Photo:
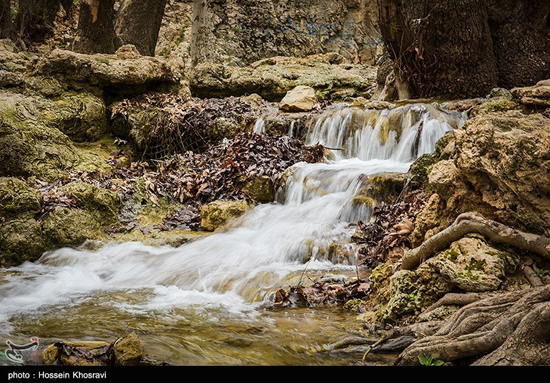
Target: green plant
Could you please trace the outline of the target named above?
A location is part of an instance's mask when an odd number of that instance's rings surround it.
[[[442,366],[444,363],[444,361],[440,360],[434,360],[433,356],[429,355],[429,356],[418,355],[418,359],[421,365],[426,366]]]
[[[539,277],[543,277],[547,275],[550,272],[546,269],[539,269],[538,267],[534,266],[534,270]]]

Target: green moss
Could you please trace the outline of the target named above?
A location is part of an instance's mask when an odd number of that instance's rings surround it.
[[[19,215],[27,212],[36,213],[40,210],[41,204],[40,193],[36,190],[30,187],[24,182],[18,179],[10,177],[0,177],[0,215],[5,217],[11,215]]]
[[[80,181],[75,181],[64,186],[61,190],[72,197],[76,199],[78,206],[88,211],[105,224],[115,220],[117,215],[120,204],[119,197],[114,193],[108,190]]]
[[[432,168],[441,158],[435,153],[429,153],[421,156],[412,164],[409,170],[409,174],[411,177],[411,183],[415,188],[424,187],[428,182],[428,176]]]
[[[52,247],[57,247],[77,245],[81,244],[89,239],[96,240],[102,240],[106,239],[102,226],[90,212],[83,210],[57,207],[47,215],[43,226],[46,234],[51,242]]]
[[[251,205],[245,201],[216,201],[204,206],[201,210],[201,224],[204,229],[212,231],[216,229],[228,222],[230,220],[240,216],[250,209]]]
[[[31,217],[14,219],[6,222],[0,223],[0,266],[5,267],[18,265],[26,261],[35,261],[46,251],[50,248],[48,241],[41,227],[40,223]]]

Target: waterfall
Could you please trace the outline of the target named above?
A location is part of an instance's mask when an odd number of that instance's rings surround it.
[[[65,248],[46,253],[36,263],[26,263],[9,271],[0,282],[0,318],[4,324],[16,314],[38,312],[67,305],[75,305],[100,295],[123,291],[139,291],[143,293],[141,300],[124,302],[121,306],[131,310],[164,310],[192,305],[224,305],[229,311],[245,309],[265,300],[269,293],[279,287],[286,275],[303,270],[306,261],[310,270],[351,269],[352,265],[333,265],[323,255],[332,243],[347,240],[351,235],[348,223],[367,219],[369,211],[352,207],[352,200],[368,176],[383,172],[406,172],[415,157],[434,150],[435,142],[448,131],[460,127],[463,122],[460,117],[438,110],[433,105],[406,105],[390,110],[364,110],[359,108],[339,107],[311,119],[307,136],[307,144],[319,143],[333,149],[334,158],[324,163],[296,164],[285,186],[280,191],[280,203],[263,204],[246,213],[230,231],[215,234],[177,248],[146,246],[140,243],[112,243],[95,250]],[[258,133],[265,132],[265,121],[260,117],[253,130]]]

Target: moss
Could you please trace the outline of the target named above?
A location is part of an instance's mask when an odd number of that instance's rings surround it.
[[[42,113],[48,126],[59,129],[73,140],[77,142],[92,141],[97,140],[107,129],[106,108],[102,99],[89,93],[83,92],[79,93],[73,92],[64,93],[64,94],[53,102],[45,104],[45,108],[42,109]]]
[[[66,185],[61,188],[62,191],[76,199],[78,206],[88,211],[105,224],[116,219],[120,203],[119,197],[114,193],[108,190],[80,181],[75,181]]]
[[[440,157],[435,153],[429,153],[421,156],[412,164],[409,170],[409,174],[411,178],[411,183],[415,188],[425,187],[428,183],[428,176],[430,172],[433,165],[440,161]]]
[[[41,204],[40,195],[38,191],[30,187],[24,182],[16,178],[8,177],[0,177],[0,215],[6,216],[17,215],[28,212],[32,213],[36,213],[40,210]]]
[[[21,176],[25,177],[34,176],[44,181],[50,182],[63,177],[69,170],[93,170],[104,169],[108,166],[102,159],[84,154],[80,154],[69,138],[59,130],[50,126],[38,108],[43,103],[43,99],[26,97],[16,94],[0,93],[0,161],[3,165],[0,169],[0,176]]]
[[[251,205],[245,201],[216,201],[204,206],[201,210],[201,226],[207,230],[212,231],[220,227],[232,219],[240,216],[250,209]]]
[[[75,245],[79,245],[89,239],[96,240],[104,240],[106,237],[100,224],[92,214],[87,211],[79,209],[73,209],[57,207],[47,215],[43,225],[45,232],[52,244],[52,247],[58,247]]]
[[[251,179],[241,190],[255,200],[261,203],[269,203],[273,201],[275,197],[275,191],[274,184],[270,177],[264,176],[258,176]]]
[[[35,261],[41,256],[43,252],[49,250],[49,244],[46,238],[39,222],[31,217],[14,219],[0,224],[0,266],[5,267],[18,265],[26,261]]]

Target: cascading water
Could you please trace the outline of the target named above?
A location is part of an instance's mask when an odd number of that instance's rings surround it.
[[[152,327],[158,337],[158,323],[162,323],[162,329],[179,322],[181,326],[200,326],[203,330],[193,347],[200,347],[193,353],[206,354],[204,342],[212,335],[204,335],[204,326],[235,326],[232,321],[256,323],[260,315],[262,323],[279,322],[282,318],[259,312],[257,308],[273,291],[300,275],[307,261],[309,273],[320,275],[326,272],[351,272],[353,265],[332,265],[323,255],[332,243],[350,239],[349,223],[368,218],[368,211],[353,208],[352,199],[365,181],[365,176],[383,172],[405,172],[416,157],[433,150],[436,142],[449,130],[460,127],[462,118],[438,110],[432,106],[419,104],[381,111],[339,107],[312,119],[307,138],[307,144],[320,143],[333,149],[334,157],[325,163],[295,165],[284,188],[278,191],[280,203],[260,205],[240,218],[231,229],[176,248],[152,248],[139,243],[107,244],[98,250],[62,249],[47,253],[38,261],[7,270],[0,275],[0,338],[31,331],[26,326],[36,326],[52,336],[76,336],[69,323],[60,323],[64,330],[51,331],[49,326],[39,324],[60,321],[70,322],[85,318],[98,324],[87,330],[87,336],[110,334],[121,329],[117,322],[135,322],[139,317],[139,328]],[[228,363],[277,364],[275,355],[268,361],[245,357],[209,360],[206,356],[193,358],[187,353],[186,363],[205,364]],[[254,130],[260,132],[266,129],[264,119],[259,119]],[[150,342],[152,349],[163,349],[158,343]],[[108,322],[95,317],[107,314]]]

